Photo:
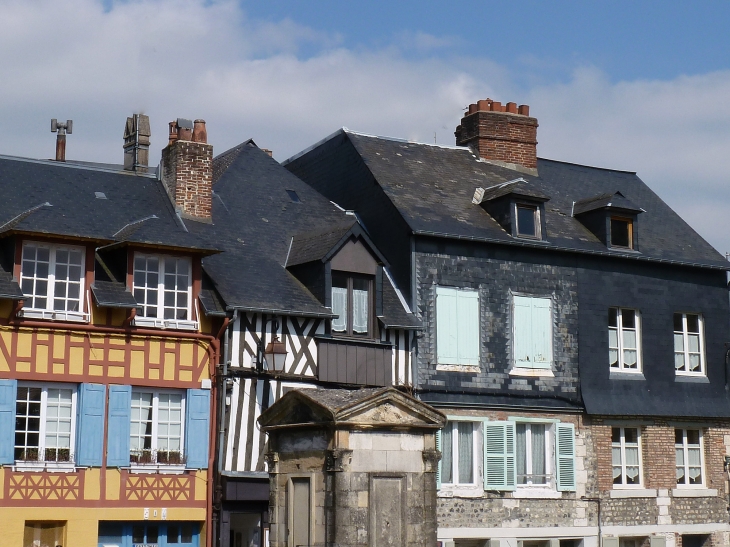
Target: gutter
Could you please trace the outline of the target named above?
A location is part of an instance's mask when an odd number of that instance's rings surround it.
[[[508,246],[514,246],[543,249],[557,251],[579,254],[584,254],[615,258],[631,259],[645,262],[703,268],[722,271],[730,271],[730,265],[726,266],[713,265],[711,264],[668,259],[664,259],[646,256],[639,253],[635,254],[624,254],[620,252],[579,249],[555,245],[547,241],[541,242],[535,242],[516,240],[507,241],[494,238],[479,236],[471,236],[452,234],[423,230],[413,230],[414,235],[451,239],[490,243]]]

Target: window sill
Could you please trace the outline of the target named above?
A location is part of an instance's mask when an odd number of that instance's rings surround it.
[[[611,370],[609,376],[609,380],[621,380],[642,381],[646,380],[642,372],[639,371],[635,372],[630,372],[614,370]]]
[[[42,472],[65,473],[75,472],[76,468],[74,462],[65,462],[61,463],[57,462],[43,462],[21,461],[16,461],[12,471],[19,472]]]
[[[539,377],[554,377],[554,374],[551,368],[537,368],[515,367],[517,366],[510,368],[509,375],[512,376]]]
[[[523,499],[537,498],[558,499],[562,498],[562,493],[554,489],[547,487],[526,487],[518,485],[512,494],[512,498]]]
[[[137,465],[133,465],[128,468],[131,474],[172,474],[178,475],[183,474],[186,468],[184,464],[179,465],[163,464],[141,464]]]
[[[470,486],[464,485],[450,486],[452,485],[444,486],[442,485],[440,490],[438,492],[438,497],[448,498],[451,497],[460,497],[471,498],[482,497],[484,493],[483,487],[479,485],[474,485]]]
[[[176,330],[197,331],[199,328],[199,323],[195,321],[168,319],[161,319],[136,316],[133,321],[134,326],[138,327]]]
[[[678,488],[672,489],[672,496],[676,498],[688,498],[711,497],[718,497],[718,489],[708,489],[704,487],[687,487],[685,488]]]
[[[697,374],[698,375],[681,374],[677,373],[675,377],[675,382],[684,383],[710,383],[709,379],[705,375]]]
[[[657,489],[629,488],[617,488],[610,491],[609,495],[611,499],[634,498],[657,498]]]
[[[479,373],[480,369],[479,365],[470,365],[448,364],[436,364],[436,371],[456,372],[469,373]]]
[[[90,320],[90,316],[88,313],[78,312],[62,311],[28,308],[22,308],[17,315],[24,318],[31,319],[37,319],[55,321],[60,321],[84,323],[88,323]]]

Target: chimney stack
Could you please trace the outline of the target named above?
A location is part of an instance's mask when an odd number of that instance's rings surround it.
[[[149,116],[142,114],[135,114],[131,117],[127,117],[124,134],[124,169],[131,171],[147,172],[149,163],[149,149],[151,132],[150,129]]]
[[[72,134],[72,130],[73,120],[67,120],[65,124],[63,122],[59,123],[56,119],[51,119],[51,132],[57,132],[56,149],[56,161],[65,162],[66,140],[66,134]]]
[[[207,143],[207,133],[204,120],[199,119],[194,122],[187,119],[179,118],[169,124],[170,130],[168,146],[162,150],[162,181],[176,209],[182,216],[195,220],[211,222],[212,218],[212,169],[213,147]]]
[[[505,105],[487,98],[470,105],[455,132],[457,146],[469,146],[477,156],[483,159],[505,164],[509,167],[519,170],[523,168],[529,172],[536,171],[537,166],[536,139],[538,123],[537,119],[529,116],[529,106],[510,102]]]

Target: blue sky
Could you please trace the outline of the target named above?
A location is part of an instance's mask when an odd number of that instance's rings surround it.
[[[528,104],[539,121],[538,156],[590,165],[634,171],[722,253],[730,251],[730,186],[728,162],[730,145],[730,1],[585,1],[437,2],[430,0],[371,1],[127,0],[0,0],[0,52],[0,154],[39,157],[53,156],[54,138],[49,129],[50,118],[74,119],[74,132],[66,143],[69,158],[118,163],[122,161],[122,132],[126,117],[138,111],[151,116],[153,162],[166,142],[167,122],[178,117],[205,119],[216,154],[250,137],[281,161],[343,127],[374,134],[451,145],[465,106],[484,98]]]

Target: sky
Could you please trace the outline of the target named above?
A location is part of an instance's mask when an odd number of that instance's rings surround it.
[[[209,139],[216,154],[250,138],[282,161],[344,126],[365,133],[453,145],[453,132],[468,104],[484,98],[530,105],[530,114],[538,118],[538,156],[550,159],[634,171],[718,251],[730,253],[730,36],[730,1],[625,1],[599,2],[514,0],[510,2],[407,0],[392,1],[210,0],[0,0],[0,154],[52,158],[56,139],[50,131],[50,118],[74,119],[74,132],[66,141],[69,159],[122,163],[122,133],[127,115],[149,114],[152,127],[151,160],[156,163],[167,136],[167,123],[177,117],[206,119]]]

